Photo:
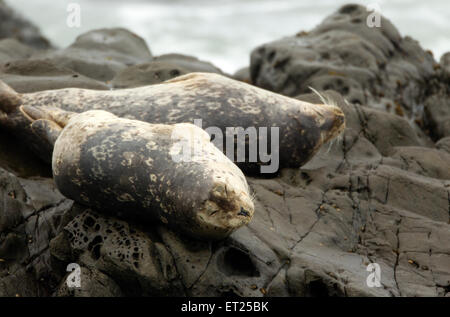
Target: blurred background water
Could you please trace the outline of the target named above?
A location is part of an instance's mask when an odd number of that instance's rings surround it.
[[[124,1],[112,0],[7,0],[6,2],[36,24],[47,37],[55,44],[62,47],[71,44],[78,35],[94,28],[109,27],[124,27],[136,33],[145,39],[154,55],[166,53],[179,53],[188,54],[212,62],[226,72],[232,73],[241,67],[248,65],[251,50],[260,44],[297,33],[302,30],[310,30],[342,5],[351,2],[365,5],[378,4],[382,14],[393,22],[402,35],[409,35],[418,40],[423,48],[432,50],[437,61],[443,53],[450,50],[450,0],[414,0],[376,1],[316,0],[312,1],[290,0],[131,0]],[[69,3],[79,3],[81,10],[81,26],[77,28],[68,28],[66,21],[68,16],[67,7]]]

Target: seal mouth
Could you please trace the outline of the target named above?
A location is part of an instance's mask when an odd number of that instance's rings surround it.
[[[240,211],[237,215],[245,216],[246,217],[250,217],[250,213],[242,207],[241,207]]]
[[[216,183],[208,198],[204,203],[202,208],[197,215],[199,220],[204,228],[209,230],[224,232],[231,232],[235,229],[247,224],[252,218],[254,211],[254,206],[252,201],[246,192],[238,191],[224,183]]]

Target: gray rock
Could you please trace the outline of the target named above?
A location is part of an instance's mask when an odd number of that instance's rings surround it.
[[[53,255],[59,259],[77,263],[82,266],[93,267],[102,272],[107,272],[127,296],[146,296],[181,295],[183,291],[181,284],[177,278],[177,273],[172,257],[164,245],[155,241],[150,236],[135,228],[131,228],[129,224],[118,219],[102,217],[91,211],[87,210],[73,219],[57,239],[52,242],[51,249]],[[70,253],[65,248],[68,244]]]
[[[152,59],[151,53],[144,40],[135,34],[123,28],[113,28],[111,29],[100,29],[87,32],[77,37],[74,43],[65,49],[34,54],[32,58],[50,60],[57,65],[63,67],[68,68],[87,77],[102,81],[108,81],[112,79],[118,71],[125,69],[128,66],[148,62]]]
[[[345,115],[347,128],[343,136],[345,142],[345,146],[352,148],[354,141],[360,140],[359,136],[363,135],[366,141],[362,141],[369,147],[375,146],[378,151],[385,156],[392,152],[394,146],[425,146],[430,147],[434,145],[425,134],[420,130],[410,125],[407,119],[380,110],[357,104],[350,103],[339,94],[334,91],[330,90],[323,93],[331,103],[337,103],[343,111]],[[322,103],[317,95],[313,94],[303,94],[296,97],[298,99],[314,103]],[[345,140],[345,136],[350,136],[351,140]],[[361,156],[362,151],[358,151],[358,156]],[[337,142],[342,141],[338,137]]]
[[[166,54],[155,57],[154,60],[157,61],[169,63],[185,69],[191,72],[209,72],[223,74],[223,73],[220,69],[209,62],[203,61],[195,57],[187,55],[173,53],[171,54]]]
[[[6,83],[19,93],[27,93],[45,90],[59,89],[72,87],[79,88],[102,90],[108,90],[108,86],[101,82],[87,77],[66,68],[58,66],[51,61],[43,60],[22,60],[9,62],[0,67],[0,79]]]
[[[251,84],[250,69],[249,67],[244,67],[238,70],[233,74],[233,78],[237,80],[238,80]]]
[[[439,149],[448,153],[450,153],[450,137],[446,137],[441,139],[436,143],[436,147]]]
[[[448,92],[442,91],[436,93],[427,98],[424,103],[426,118],[427,125],[435,139],[439,139],[443,137],[450,136],[450,88],[448,88]]]
[[[441,56],[440,63],[440,68],[441,68],[443,73],[443,77],[448,81],[450,81],[450,52],[447,52]]]
[[[30,177],[34,176],[51,177],[51,170],[47,164],[45,164],[34,156],[30,154],[29,146],[18,137],[17,136],[13,136],[0,130],[0,166],[6,170],[15,174],[21,177]]]
[[[112,81],[113,88],[131,88],[148,85],[156,84],[191,72],[184,68],[171,63],[154,61],[153,62],[131,66],[119,71]]]
[[[25,59],[31,56],[33,52],[33,49],[21,43],[17,39],[11,38],[7,38],[9,39],[4,39],[0,40],[0,64],[15,60]]]
[[[32,180],[19,178],[5,170],[0,169],[0,272],[0,296],[49,296],[64,274],[59,273],[59,269],[50,255],[49,248],[49,241],[60,232],[78,211],[72,208],[73,202],[64,198],[56,190],[51,179],[36,178]]]
[[[80,281],[82,284],[82,288],[68,287],[66,282],[70,275],[65,276],[62,280],[62,283],[55,294],[55,296],[62,297],[119,297],[123,296],[123,295],[119,287],[113,280],[106,275],[99,271],[94,268],[88,267],[81,267],[80,277]]]
[[[83,267],[107,273],[111,280],[119,286],[122,294],[137,296],[162,295],[219,296],[233,293],[240,296],[263,296],[261,290],[269,283],[279,264],[276,254],[260,241],[249,231],[244,230],[224,241],[214,245],[210,242],[197,241],[174,233],[162,226],[145,233],[138,225],[131,225],[121,220],[102,216],[88,210],[74,218],[57,237],[53,239],[50,245],[51,254],[64,263],[76,262]],[[61,285],[57,294],[67,294],[65,283]]]
[[[435,141],[450,135],[450,52],[445,54],[441,57],[440,64],[435,65],[436,70],[436,76],[429,81],[427,87],[427,94],[423,103],[424,111],[424,117],[421,123],[424,129],[432,138]]]
[[[155,84],[192,72],[212,72],[222,74],[224,73],[212,64],[208,62],[202,61],[192,56],[177,54],[165,54],[154,58],[152,62],[141,64],[131,66],[117,73],[117,74],[112,81],[113,88],[129,88]]]
[[[450,179],[450,153],[440,150],[428,148],[412,146],[407,147],[395,147],[394,153],[391,157],[401,161],[401,168],[415,173],[421,175],[443,180]]]
[[[303,32],[262,45],[254,49],[251,55],[250,73],[252,82],[261,87],[290,96],[306,93],[310,86],[321,91],[330,89],[340,92],[350,103],[364,105],[413,119],[409,121],[424,121],[423,104],[430,91],[431,79],[438,76],[436,70],[437,64],[430,53],[424,51],[416,41],[407,36],[403,38],[388,19],[381,17],[381,27],[368,27],[366,21],[370,12],[363,6],[350,4],[342,7],[309,32]]]
[[[19,14],[10,8],[7,4],[0,0],[0,38],[14,38],[25,44],[38,49],[46,49],[51,47],[50,43],[47,39],[43,37],[38,28],[28,21],[26,20]]]

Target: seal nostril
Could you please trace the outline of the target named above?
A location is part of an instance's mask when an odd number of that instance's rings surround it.
[[[238,215],[249,217],[247,216],[250,216],[250,213],[247,211],[242,207],[241,206],[240,213],[239,211]]]

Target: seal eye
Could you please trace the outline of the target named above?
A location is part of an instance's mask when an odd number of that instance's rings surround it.
[[[247,211],[242,207],[241,206],[240,212],[236,215],[246,216],[246,217],[250,216],[250,213]]]

